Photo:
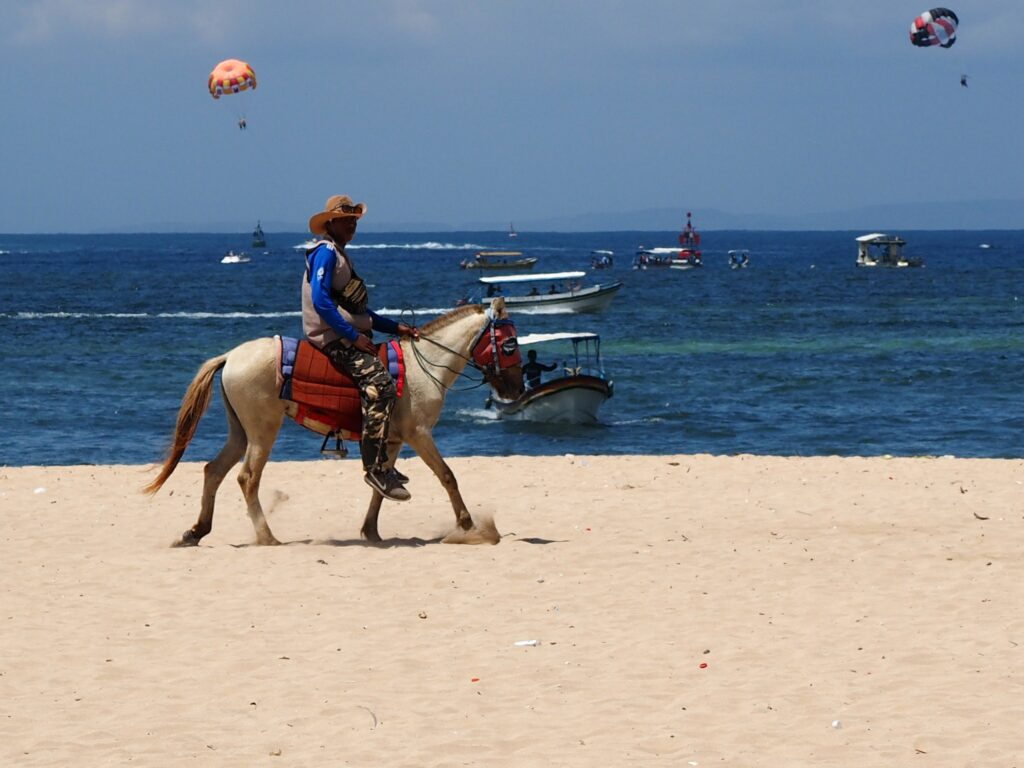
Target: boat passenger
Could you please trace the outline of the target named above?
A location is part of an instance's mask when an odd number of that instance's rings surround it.
[[[537,287],[538,286],[533,286],[530,291],[528,295],[531,296],[536,296],[540,295],[540,293]]]
[[[541,385],[541,373],[555,370],[556,364],[545,365],[537,361],[537,351],[532,349],[528,351],[528,360],[522,367],[525,382],[528,388],[533,389]]]
[[[391,414],[397,399],[396,386],[387,369],[377,356],[371,336],[373,330],[405,337],[419,338],[418,328],[377,314],[369,308],[366,284],[357,274],[351,257],[343,250],[355,235],[358,221],[367,209],[364,203],[354,204],[350,196],[332,195],[326,202],[324,210],[313,215],[309,221],[310,232],[323,238],[306,252],[306,268],[302,286],[302,308],[303,330],[309,341],[322,350],[335,368],[353,379],[360,393],[363,426],[360,450],[366,482],[383,496],[396,501],[407,500],[412,497],[404,485],[409,479],[394,469],[387,469],[387,444]]]
[[[558,290],[555,284],[551,284],[550,288],[549,289],[548,294],[557,294]]]

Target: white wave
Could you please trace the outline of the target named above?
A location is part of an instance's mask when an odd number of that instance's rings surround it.
[[[8,250],[0,250],[0,255],[6,254],[10,254],[11,252]]]
[[[479,422],[490,422],[497,421],[499,417],[496,411],[482,408],[461,408],[456,410],[457,416],[467,417]]]
[[[446,314],[455,308],[412,308],[408,307],[398,308],[382,307],[384,308],[374,309],[375,313],[391,316],[398,316],[402,314],[412,313],[416,315],[439,315]]]
[[[429,241],[424,243],[404,244],[389,244],[385,243],[371,244],[350,244],[345,248],[350,249],[366,249],[379,250],[392,249],[415,250],[481,250],[486,248],[486,246],[468,243],[458,244]]]
[[[203,312],[128,313],[111,312],[107,313],[71,312],[20,312],[14,313],[9,316],[18,319],[68,319],[101,318],[126,319],[131,318],[166,318],[189,319],[212,319],[221,318],[228,319],[294,317],[301,316],[301,312],[295,311],[286,312],[231,312],[225,313]]]
[[[162,318],[210,319],[215,318],[225,318],[229,319],[240,318],[265,318],[294,317],[301,316],[301,311],[281,311],[277,312],[229,312],[225,313],[205,312],[189,312],[159,313],[154,316]]]
[[[457,244],[429,241],[422,243],[381,243],[363,244],[351,243],[346,246],[346,250],[388,250],[392,249],[403,250],[429,250],[448,251],[471,250],[475,251],[484,250],[488,247],[470,243]],[[293,246],[291,248],[306,250],[316,245],[319,240],[312,239]]]

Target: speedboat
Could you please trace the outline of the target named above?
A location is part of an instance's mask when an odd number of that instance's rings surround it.
[[[465,259],[460,264],[461,269],[487,269],[491,270],[502,269],[531,269],[538,260],[537,257],[523,257],[521,252],[515,251],[482,251],[477,253],[473,259]]]
[[[223,264],[247,263],[251,261],[250,257],[243,253],[237,253],[230,251],[222,257],[221,262]]]
[[[600,359],[600,339],[597,333],[584,332],[578,333],[531,334],[519,337],[519,346],[562,351],[563,356],[571,343],[571,357],[566,356],[561,362],[561,372],[533,387],[527,387],[521,396],[513,400],[505,400],[495,397],[488,398],[487,406],[494,409],[499,418],[550,423],[565,423],[580,424],[597,422],[599,407],[613,395],[613,382],[607,379]]]
[[[749,264],[749,251],[746,249],[736,249],[728,251],[729,264],[732,269],[739,269],[746,268]]]
[[[502,295],[510,311],[534,313],[563,313],[568,312],[583,313],[604,311],[623,284],[619,281],[587,287],[578,281],[587,275],[582,271],[563,272],[526,275],[507,275],[478,278],[480,282],[488,286],[487,295],[479,302],[487,305],[495,295]],[[505,293],[501,286],[534,283],[527,293],[510,295]],[[548,283],[547,291],[542,291],[538,284]]]
[[[591,253],[591,269],[602,269],[611,268],[613,265],[614,252],[609,250],[593,250]]]
[[[923,267],[923,260],[919,258],[907,258],[902,255],[902,248],[907,242],[897,236],[892,236],[882,233],[872,233],[855,238],[858,244],[858,251],[856,261],[857,267],[887,267],[892,268]]]

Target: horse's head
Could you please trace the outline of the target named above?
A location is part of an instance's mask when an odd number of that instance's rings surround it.
[[[471,356],[474,363],[482,372],[485,380],[500,398],[510,400],[519,397],[524,391],[522,372],[522,364],[515,326],[508,315],[503,298],[497,297],[492,301],[487,313],[487,322],[473,346]]]

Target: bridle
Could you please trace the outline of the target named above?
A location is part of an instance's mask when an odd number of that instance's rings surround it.
[[[422,369],[442,390],[457,391],[466,391],[480,387],[499,376],[501,371],[521,364],[521,356],[519,350],[515,326],[512,320],[505,318],[497,318],[489,307],[486,311],[488,320],[475,337],[470,346],[470,357],[465,355],[427,336],[420,335],[419,340],[428,342],[464,360],[466,364],[481,373],[481,379],[477,380],[468,375],[462,370],[456,370],[442,363],[437,363],[426,358],[417,345],[417,338],[410,339],[413,352]],[[429,369],[441,368],[474,382],[471,386],[457,388],[447,386]]]

